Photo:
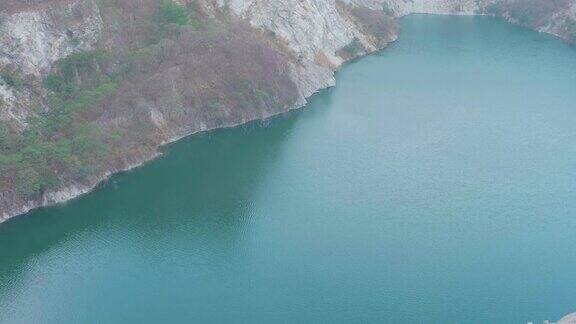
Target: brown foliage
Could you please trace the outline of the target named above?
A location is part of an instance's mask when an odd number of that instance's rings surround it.
[[[364,29],[364,31],[375,38],[377,47],[381,47],[388,43],[394,36],[397,32],[398,27],[394,19],[383,10],[373,10],[363,7],[355,7],[350,10],[352,14]]]
[[[129,77],[116,94],[100,106],[104,112],[99,122],[106,125],[119,125],[123,128],[135,130],[129,136],[142,137],[142,124],[149,125],[147,133],[157,133],[156,140],[161,141],[173,136],[180,136],[193,132],[248,121],[284,111],[293,105],[298,95],[296,87],[289,75],[290,56],[274,43],[270,36],[254,29],[244,22],[229,19],[223,22],[213,21],[203,30],[196,30],[190,27],[181,28],[177,37],[173,39],[163,39],[158,43],[140,50],[134,59]],[[161,113],[162,121],[158,122],[152,115]]]

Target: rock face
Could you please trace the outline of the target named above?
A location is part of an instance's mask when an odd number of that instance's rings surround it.
[[[79,1],[69,3],[43,7],[36,10],[16,12],[10,15],[5,15],[0,26],[0,41],[3,45],[0,51],[0,59],[3,65],[13,64],[19,67],[24,74],[32,74],[38,76],[50,69],[52,63],[73,53],[93,49],[102,31],[102,22],[98,8],[93,1]]]
[[[576,324],[576,313],[572,313],[572,314],[567,315],[560,319],[557,323],[558,324]]]
[[[430,14],[471,15],[485,14],[501,16],[514,23],[519,22],[512,9],[525,5],[539,7],[542,1],[532,0],[525,1],[515,0],[325,0],[290,0],[278,1],[256,0],[218,0],[218,5],[228,7],[232,12],[249,21],[253,26],[272,31],[286,41],[291,49],[306,61],[308,67],[320,71],[316,59],[320,53],[332,67],[339,67],[345,60],[337,54],[338,50],[349,44],[355,39],[359,39],[369,52],[377,49],[369,42],[362,26],[346,16],[346,11],[338,10],[344,6],[360,7],[389,12],[394,18],[416,13]],[[576,1],[571,0],[561,1],[553,0],[557,5],[549,8],[550,14],[545,17],[542,24],[528,26],[540,31],[566,38],[566,22],[575,20],[576,14]],[[305,91],[306,96],[317,89],[334,83],[333,77],[329,77],[325,82],[311,82],[313,91]],[[393,29],[390,39],[394,39],[397,31]],[[491,12],[490,8],[497,8],[500,12]],[[331,74],[326,73],[315,76]]]
[[[187,10],[192,23],[180,25],[164,21],[159,0],[128,0],[106,1],[84,0],[4,0],[0,8],[0,120],[0,204],[0,222],[34,208],[64,201],[86,192],[114,172],[131,168],[158,155],[157,148],[163,144],[196,132],[235,125],[272,116],[304,105],[308,97],[319,90],[335,84],[334,73],[346,60],[381,49],[399,35],[394,18],[412,13],[457,14],[467,15],[480,14],[498,15],[508,20],[568,39],[576,35],[576,0],[200,0],[173,0]],[[18,165],[22,147],[2,147],[2,130],[10,137],[19,138],[32,128],[28,121],[48,118],[56,111],[53,96],[60,94],[64,101],[76,96],[81,99],[112,87],[80,112],[74,112],[71,119],[116,137],[104,137],[100,144],[109,146],[105,153],[89,157],[91,165],[79,167],[83,158],[71,148],[64,150],[73,159],[55,158],[42,167]],[[74,137],[64,129],[56,129],[34,147],[57,147],[64,140],[74,142]],[[18,188],[22,179],[47,177],[51,179],[50,185],[31,183],[26,188]],[[48,75],[60,77],[49,88],[45,79]],[[94,59],[99,52],[106,53],[107,60]],[[75,86],[75,92],[67,93],[64,86]],[[91,53],[92,56],[72,56],[78,53]]]
[[[50,2],[40,1],[34,6],[28,8],[22,4],[11,4],[9,0],[5,8],[0,8],[0,71],[18,71],[23,75],[39,78],[51,68],[54,62],[71,54],[88,50],[94,48],[100,36],[102,28],[102,22],[98,8],[93,1]],[[19,125],[23,125],[29,114],[31,106],[40,104],[34,94],[8,87],[5,83],[0,82],[0,120],[14,119]]]

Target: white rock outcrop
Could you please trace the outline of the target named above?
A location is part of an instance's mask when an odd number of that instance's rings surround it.
[[[55,3],[9,14],[3,13],[0,6],[0,72],[11,71],[20,78],[29,76],[39,80],[53,65],[56,61],[74,53],[94,49],[100,37],[102,26],[102,21],[98,7],[93,0],[74,1],[64,4]],[[40,106],[39,102],[33,98],[38,96],[32,90],[25,88],[15,89],[0,81],[0,120],[9,121],[17,127],[21,128],[25,127],[26,119],[30,114],[32,106]]]
[[[18,66],[21,74],[32,74],[37,76],[51,67],[54,62],[73,53],[92,49],[100,37],[102,22],[97,5],[92,1],[77,1],[62,5],[57,5],[44,7],[28,11],[17,12],[10,15],[0,15],[0,67],[10,64]]]
[[[360,6],[376,10],[386,9],[395,16],[401,16],[413,13],[455,14],[475,14],[479,9],[479,1],[471,0],[311,0],[284,0],[280,1],[260,0],[216,0],[219,7],[227,7],[229,11],[249,21],[253,26],[273,32],[276,36],[286,42],[291,50],[300,58],[301,65],[295,66],[293,76],[304,98],[321,89],[335,84],[333,69],[338,67],[345,61],[336,53],[341,49],[356,39],[360,40],[369,52],[377,49],[368,41],[367,36],[358,24],[356,24],[338,8],[343,5]],[[317,61],[317,56],[319,52],[328,62],[330,67]],[[485,0],[486,3],[492,0]]]

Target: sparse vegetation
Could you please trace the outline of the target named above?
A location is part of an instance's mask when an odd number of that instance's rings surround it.
[[[10,87],[19,88],[23,86],[24,84],[23,80],[19,78],[16,74],[8,72],[4,72],[0,73],[0,80],[8,86]]]
[[[165,0],[161,5],[159,15],[159,20],[162,25],[172,24],[181,25],[179,26],[185,25],[189,23],[189,19],[185,8],[182,6],[169,0]]]
[[[39,82],[31,76],[20,76],[18,71],[0,71],[0,83],[15,89],[25,86],[36,92],[40,98],[34,104],[25,130],[0,122],[0,187],[16,192],[23,197],[35,197],[67,180],[82,180],[99,173],[107,163],[125,163],[121,160],[134,152],[153,150],[165,138],[151,117],[152,109],[174,129],[187,129],[202,119],[211,127],[233,119],[244,120],[278,111],[278,107],[289,107],[299,94],[289,74],[291,54],[284,51],[279,36],[271,32],[260,32],[251,28],[246,22],[225,14],[230,10],[229,1],[224,1],[222,11],[213,16],[201,11],[207,9],[193,1],[187,1],[185,6],[171,0],[97,0],[104,26],[100,42],[96,47],[106,49],[73,54],[57,62],[49,75]],[[538,27],[566,5],[567,0],[513,0],[498,2],[487,7],[485,12],[494,15],[508,14],[523,24]],[[372,10],[339,2],[340,9],[362,28],[370,47],[384,45],[396,31],[392,10],[386,6],[383,10]],[[361,40],[356,38],[337,52],[344,59],[354,58],[366,50]],[[569,41],[576,44],[576,21],[568,20],[564,30]],[[71,45],[80,45],[84,40],[70,30],[65,32]],[[22,1],[9,0],[16,9]]]
[[[105,57],[104,53],[93,51],[69,56],[57,63],[57,72],[46,77],[43,84],[50,93],[49,98],[50,111],[29,118],[27,129],[12,140],[6,126],[0,127],[0,148],[3,152],[0,161],[0,168],[4,176],[12,174],[15,181],[16,190],[22,197],[32,197],[52,188],[58,184],[58,173],[64,171],[75,176],[88,176],[98,170],[98,161],[106,152],[105,135],[81,117],[82,112],[97,104],[107,95],[115,90],[116,84],[111,78],[102,72],[102,67]]]
[[[510,16],[516,20],[521,24],[526,26],[537,27],[541,26],[552,15],[556,12],[566,9],[569,2],[569,0],[516,0],[509,3],[507,2],[500,2],[489,5],[485,10],[486,13],[491,15],[500,16],[507,12]]]
[[[502,15],[504,11],[504,7],[502,3],[490,3],[484,10],[484,12],[489,15],[497,16],[501,16]]]
[[[9,148],[10,142],[10,134],[8,128],[4,123],[0,121],[0,152],[1,152]]]
[[[340,50],[338,54],[343,57],[346,58],[352,58],[360,54],[364,49],[364,47],[361,42],[358,38],[354,38],[349,44],[345,46]]]
[[[566,22],[567,37],[568,41],[571,45],[576,45],[576,20],[571,19]]]
[[[70,181],[89,182],[91,176],[101,174],[103,168],[122,166],[136,154],[146,154],[153,151],[165,136],[151,118],[151,107],[156,107],[173,129],[189,129],[204,117],[208,128],[234,120],[246,120],[270,113],[291,105],[297,98],[298,92],[288,73],[290,56],[282,52],[272,41],[271,36],[254,29],[244,21],[222,15],[212,18],[205,15],[190,0],[185,7],[171,1],[147,0],[129,1],[97,0],[104,22],[115,22],[113,35],[104,30],[100,48],[106,48],[107,52],[97,50],[73,54],[55,63],[52,70],[40,82],[43,97],[28,120],[25,130],[0,128],[0,186],[3,192],[16,193],[21,198],[37,198],[44,193]]]
[[[385,7],[382,11],[372,10],[362,7],[354,7],[348,10],[356,17],[363,29],[365,33],[374,37],[377,46],[383,46],[390,41],[391,37],[397,30],[397,25],[393,18],[393,12]],[[357,43],[355,46],[362,45]]]

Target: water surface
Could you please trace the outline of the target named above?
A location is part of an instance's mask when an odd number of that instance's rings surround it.
[[[65,205],[36,211],[0,226],[0,323],[124,323],[259,322],[522,323],[556,319],[576,308],[576,52],[554,38],[488,18],[413,16],[401,20],[402,38],[386,51],[348,64],[338,75],[338,87],[316,95],[306,109],[267,122],[195,136],[167,148],[167,155],[139,169],[114,177],[97,191]]]

